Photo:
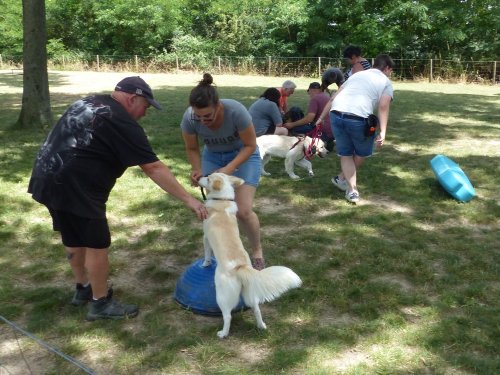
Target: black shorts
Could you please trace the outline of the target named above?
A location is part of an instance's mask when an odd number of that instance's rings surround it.
[[[53,222],[53,230],[61,233],[62,241],[63,245],[67,247],[85,247],[99,249],[109,248],[111,241],[110,232],[106,218],[87,218],[78,216],[68,212],[57,210],[49,209]]]

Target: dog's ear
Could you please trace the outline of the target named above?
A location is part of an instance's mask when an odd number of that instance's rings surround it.
[[[233,176],[228,176],[230,182],[233,187],[236,187],[242,185],[244,182],[244,180],[240,178]]]

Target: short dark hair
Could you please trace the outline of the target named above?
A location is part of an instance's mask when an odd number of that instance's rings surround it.
[[[281,95],[278,89],[273,87],[274,88],[269,88],[264,91],[264,93],[259,97],[267,99],[273,102],[279,107],[279,102]]]
[[[337,68],[329,68],[323,72],[321,84],[321,90],[324,91],[333,83],[336,83],[339,88],[343,83],[344,81],[344,76],[341,70]]]
[[[352,45],[349,45],[343,52],[343,57],[346,58],[352,58],[352,56],[361,56],[362,51],[360,47]]]
[[[394,67],[394,62],[390,56],[386,54],[379,54],[375,59],[373,67],[382,71],[387,67],[391,68],[392,70]]]
[[[204,108],[214,106],[219,103],[219,98],[218,93],[213,83],[213,77],[208,73],[204,73],[203,78],[198,84],[195,88],[193,88],[190,94],[189,101],[190,106],[197,108]]]

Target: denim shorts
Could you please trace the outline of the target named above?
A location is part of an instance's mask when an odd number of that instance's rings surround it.
[[[233,175],[237,177],[242,178],[245,182],[245,184],[258,187],[261,173],[261,160],[258,146],[256,149],[252,155],[234,171]],[[202,172],[205,176],[227,165],[237,156],[240,151],[239,149],[226,152],[214,152],[208,151],[206,147],[204,147],[202,155]]]
[[[336,142],[337,156],[352,156],[356,155],[362,157],[367,157],[373,155],[374,142],[376,135],[365,137],[365,121],[360,119],[360,120],[348,118],[344,118],[330,111],[330,114],[332,129]]]

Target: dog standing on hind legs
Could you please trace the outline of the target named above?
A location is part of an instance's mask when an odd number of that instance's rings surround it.
[[[215,274],[216,299],[223,316],[223,329],[216,334],[221,338],[226,337],[229,333],[231,321],[231,312],[239,304],[241,295],[245,304],[253,310],[259,329],[266,329],[259,307],[260,303],[274,300],[287,291],[301,286],[301,279],[291,269],[281,266],[272,266],[259,271],[254,269],[251,264],[250,258],[241,241],[236,216],[237,206],[234,200],[235,196],[234,188],[245,183],[242,179],[221,173],[214,173],[206,177],[202,177],[199,181],[199,185],[207,191],[206,207],[208,211],[208,218],[203,222],[205,258],[203,265],[208,266],[211,261],[211,254],[215,256],[217,263]]]

